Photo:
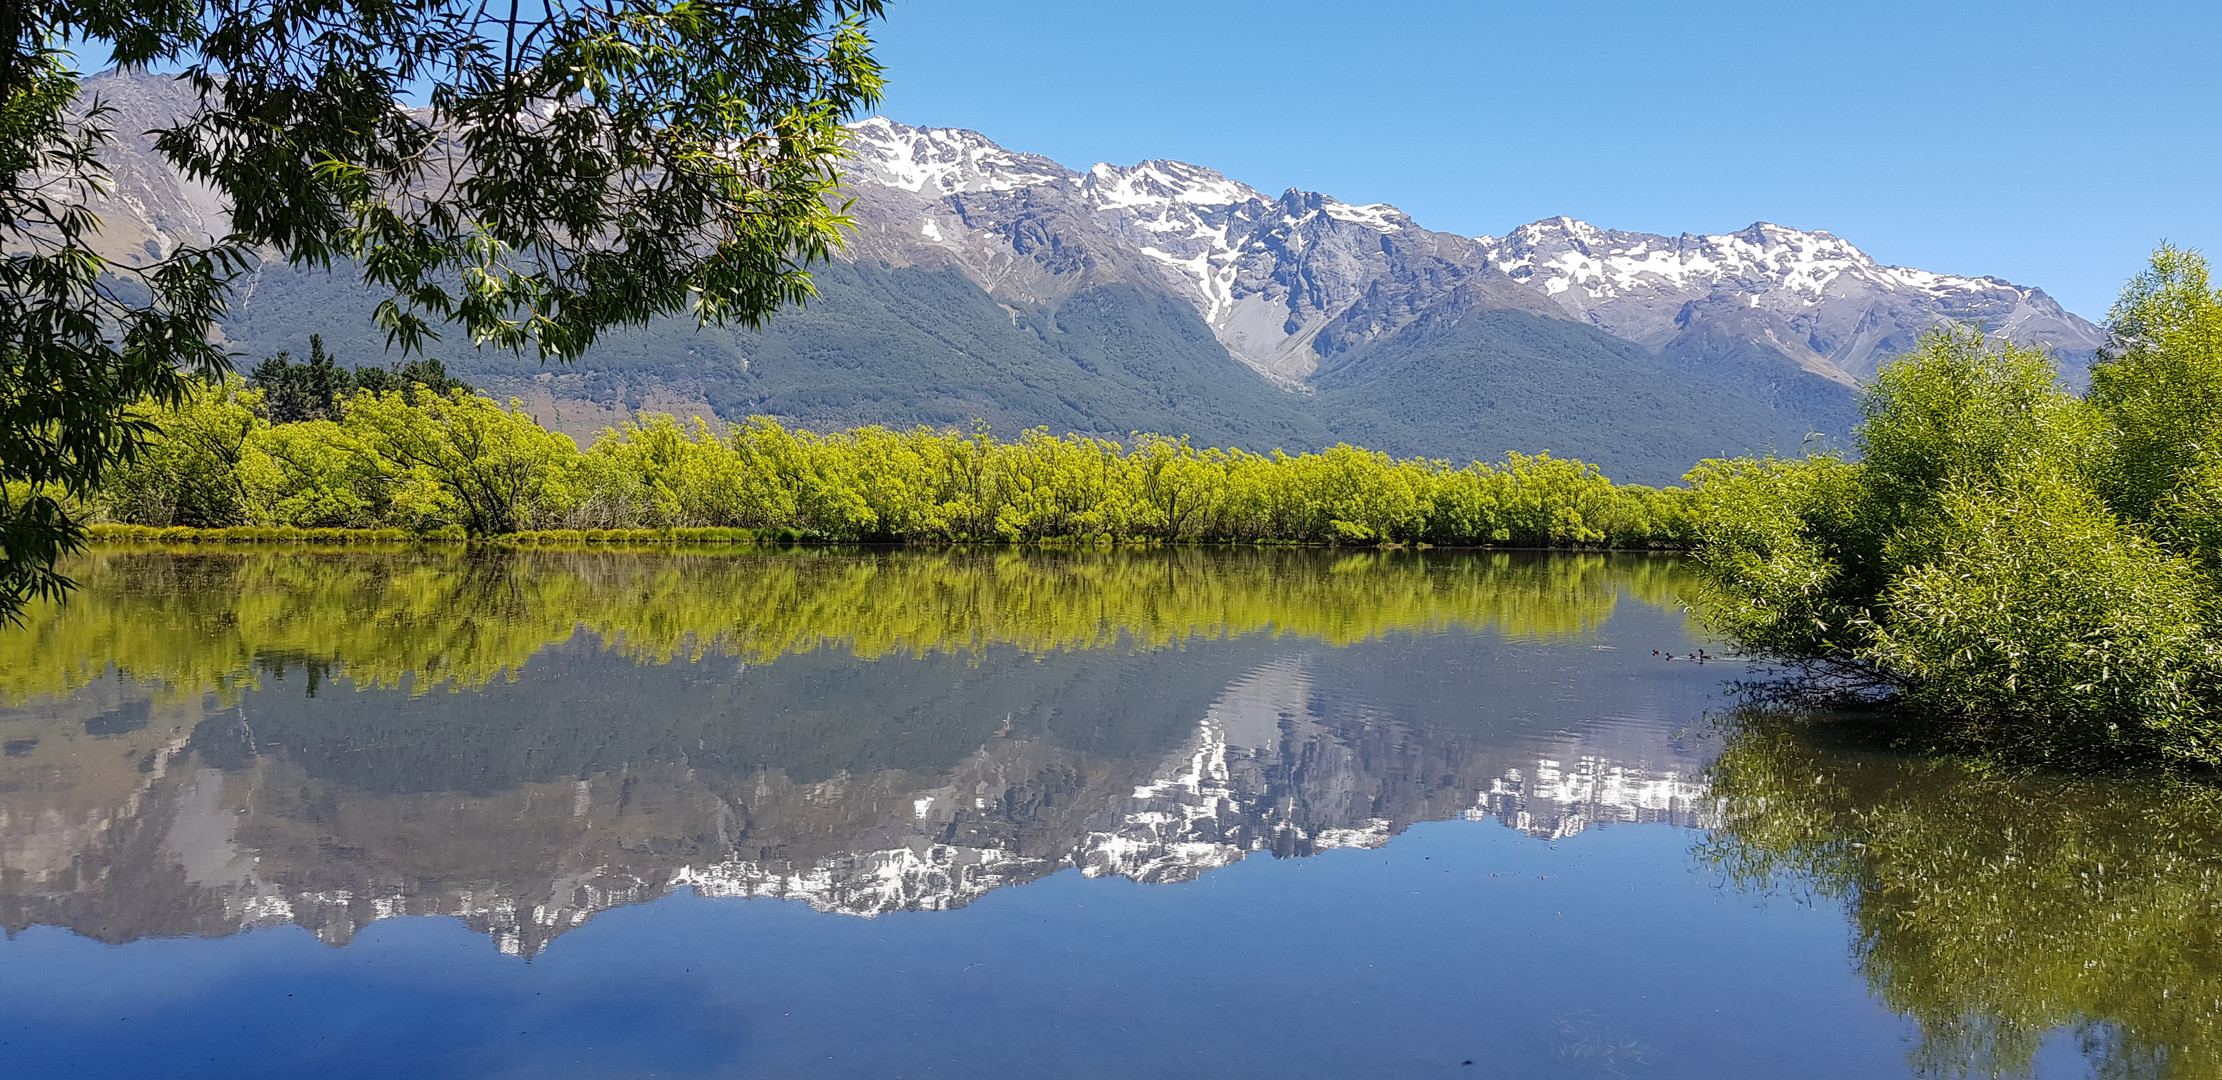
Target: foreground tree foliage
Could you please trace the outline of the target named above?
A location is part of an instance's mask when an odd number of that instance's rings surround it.
[[[150,411],[148,449],[91,498],[88,508],[101,519],[130,525],[390,529],[486,536],[550,529],[735,529],[818,540],[967,542],[1126,541],[1501,545],[1527,547],[1645,547],[1677,544],[1686,534],[1682,492],[1610,483],[1596,468],[1577,461],[1514,454],[1494,465],[1402,459],[1345,445],[1300,455],[1197,448],[1183,440],[1140,434],[1132,445],[1035,429],[1007,442],[985,431],[858,429],[824,435],[789,429],[761,416],[724,432],[657,413],[609,430],[583,453],[568,436],[544,429],[514,401],[506,406],[465,389],[360,390],[337,405],[338,418],[273,423],[272,395],[233,379],[202,384],[175,407]]]
[[[2197,255],[2164,247],[2110,315],[2115,348],[2095,368],[2091,395],[2080,399],[2058,388],[2048,357],[1988,339],[1973,329],[1937,330],[1866,390],[1856,461],[1839,456],[1707,462],[1693,473],[1692,521],[1713,586],[1708,615],[1752,651],[1805,664],[1822,684],[1853,691],[1888,690],[1945,743],[2026,760],[2074,763],[2153,755],[2210,765],[2222,763],[2222,639],[2214,632],[2216,555],[2222,535],[2222,306]]]
[[[702,322],[753,321],[810,293],[805,266],[832,251],[845,220],[831,203],[844,117],[876,99],[881,80],[862,29],[882,0],[774,0],[745,4],[655,0],[498,6],[469,1],[25,0],[0,10],[0,614],[67,586],[52,564],[83,536],[72,508],[142,456],[157,423],[143,406],[174,406],[231,361],[210,339],[234,278],[271,254],[300,265],[348,267],[389,295],[375,313],[396,346],[415,350],[452,324],[473,342],[571,359],[608,329],[684,312]],[[173,247],[146,266],[105,260],[88,200],[104,183],[105,108],[79,99],[79,79],[60,43],[80,39],[110,43],[119,66],[174,66],[197,93],[197,109],[154,135],[156,148],[190,178],[210,185],[230,212],[230,233],[207,244]],[[288,416],[330,403],[314,385],[308,398],[285,401]]]

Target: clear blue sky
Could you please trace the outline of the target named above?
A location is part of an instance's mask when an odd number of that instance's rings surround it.
[[[1562,213],[1603,226],[1665,233],[1729,231],[1760,219],[1839,234],[1885,262],[2036,284],[2094,320],[2161,238],[2222,254],[2222,3],[1618,2],[1131,0],[1115,4],[1033,0],[894,0],[875,34],[892,79],[884,113],[907,123],[974,128],[1003,144],[1079,166],[1168,156],[1209,166],[1270,192],[1299,186],[1357,203],[1392,202],[1428,227],[1476,236]]]

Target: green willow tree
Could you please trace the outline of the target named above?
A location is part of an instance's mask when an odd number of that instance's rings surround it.
[[[1929,738],[2012,759],[2079,765],[2152,757],[2208,769],[2222,763],[2222,583],[2214,575],[2222,556],[2222,300],[2198,254],[2163,246],[2109,315],[2110,343],[2083,398],[2059,387],[2048,355],[1989,339],[1973,327],[1939,329],[1885,368],[1863,392],[1857,461],[1834,456],[1706,462],[1693,472],[1690,516],[1712,587],[1707,617],[1751,652],[1806,666],[1827,687],[1889,692]]]
[[[1340,445],[1297,455],[1196,448],[1186,441],[1138,434],[1133,445],[1036,428],[1004,441],[986,430],[860,428],[824,434],[792,430],[759,415],[719,433],[707,421],[651,412],[604,433],[583,453],[569,436],[540,427],[515,398],[507,406],[464,388],[359,389],[332,407],[338,418],[274,422],[273,391],[230,376],[198,384],[182,403],[156,414],[157,434],[91,498],[90,512],[111,538],[175,526],[247,527],[232,540],[306,528],[488,538],[527,532],[697,530],[837,542],[1432,544],[1571,548],[1679,546],[1687,534],[1687,491],[1612,484],[1593,465],[1542,455],[1460,466]]]
[[[2198,253],[2165,245],[2154,253],[2150,266],[2128,285],[2108,316],[2115,343],[2092,369],[2091,401],[2110,424],[2114,451],[2098,486],[2118,514],[2151,523],[2158,537],[2213,568],[2222,554],[2222,293],[2211,285],[2207,263]]]
[[[702,323],[752,322],[811,295],[807,265],[830,256],[848,219],[828,201],[838,181],[842,119],[876,101],[882,79],[864,30],[883,0],[623,0],[495,6],[476,0],[28,0],[0,10],[0,332],[0,617],[67,587],[53,563],[82,540],[79,503],[142,451],[154,423],[146,410],[183,401],[192,378],[227,371],[231,360],[210,338],[233,277],[267,256],[310,267],[347,266],[388,296],[375,311],[393,346],[415,351],[451,324],[474,341],[560,360],[579,356],[604,330],[686,312]],[[87,199],[103,185],[108,110],[79,98],[79,77],[59,43],[82,38],[111,43],[119,66],[176,68],[197,93],[197,108],[154,136],[157,149],[189,177],[210,184],[231,208],[230,235],[136,268],[103,260]]]

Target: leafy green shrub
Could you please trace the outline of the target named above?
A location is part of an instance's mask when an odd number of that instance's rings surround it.
[[[2165,245],[2154,254],[2149,268],[2131,282],[2108,315],[2113,345],[2092,370],[2091,402],[2110,424],[2109,455],[2102,489],[2118,512],[2134,520],[2166,519],[2164,504],[2180,488],[2209,472],[2222,435],[2222,296],[2210,283],[2207,263],[2198,254]]]
[[[490,399],[457,389],[445,398],[420,385],[411,394],[361,392],[348,401],[344,429],[361,447],[360,453],[393,484],[389,515],[431,528],[455,526],[472,535],[502,534],[560,519],[578,503],[574,482],[580,455],[570,437],[541,428],[514,400],[507,410]]]
[[[140,451],[114,471],[101,490],[100,507],[103,514],[135,523],[162,526],[218,527],[245,523],[248,501],[240,468],[256,435],[268,426],[255,414],[261,397],[235,380],[193,383],[182,400],[172,408],[148,411],[155,434]]]
[[[2027,758],[2148,750],[2208,763],[2222,763],[2222,730],[2206,701],[2215,671],[2216,643],[2205,627],[2213,608],[2209,585],[2190,564],[2163,551],[2117,521],[2089,491],[2039,475],[1986,491],[1953,485],[1944,492],[1933,560],[1903,570],[1880,599],[1885,615],[1866,656],[1907,683],[1906,703],[1957,729],[1960,738]]]
[[[1855,663],[1871,640],[1870,589],[1862,587],[1880,543],[1873,526],[1876,515],[1864,467],[1832,455],[1819,455],[1804,459],[1742,459],[1705,462],[1693,471],[1688,513],[1693,531],[1705,540],[1697,559],[1708,572],[1709,594],[1702,609],[1715,627],[1756,652]]]
[[[2222,544],[2222,305],[2197,257],[2165,248],[2116,308],[2117,353],[2097,370],[2089,400],[2062,391],[2045,354],[1995,342],[1969,326],[1932,331],[1913,352],[1887,366],[1863,395],[1857,461],[1824,455],[1793,461],[1749,459],[1708,462],[1692,472],[1687,514],[1709,581],[1705,616],[1753,652],[1862,676],[1957,744],[2028,760],[2075,761],[2133,753],[2222,765],[2215,583],[2209,578]]]

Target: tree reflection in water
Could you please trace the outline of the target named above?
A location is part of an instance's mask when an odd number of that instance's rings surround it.
[[[95,680],[110,663],[131,679],[160,682],[175,694],[233,693],[265,671],[304,668],[317,680],[343,674],[360,686],[477,686],[513,677],[534,654],[586,630],[629,659],[653,664],[722,654],[754,663],[831,646],[864,657],[962,653],[1004,644],[1034,653],[1111,647],[1154,648],[1258,634],[1289,635],[1339,646],[1388,634],[1458,627],[1529,640],[1565,640],[1593,629],[1610,615],[1622,588],[1649,602],[1665,602],[1676,567],[1674,559],[1285,549],[875,550],[510,550],[453,546],[389,550],[283,548],[248,551],[99,549],[66,568],[83,586],[67,603],[33,606],[23,627],[0,631],[0,706],[72,691]]]
[[[1745,889],[1833,898],[1846,905],[1856,962],[1879,999],[1919,1023],[1923,1040],[1912,1061],[1926,1075],[2027,1076],[2048,1036],[2069,1031],[2101,1077],[2201,1077],[2222,1074],[2222,793],[2205,785],[2174,781],[1994,775],[1970,766],[1831,745],[1814,722],[1754,709],[1734,718],[1733,733],[1710,774],[1721,822],[1699,849],[1701,862]]]

